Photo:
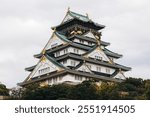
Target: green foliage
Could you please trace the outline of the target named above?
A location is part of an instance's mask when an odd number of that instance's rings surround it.
[[[50,100],[65,99],[69,98],[67,97],[69,92],[70,92],[71,86],[72,85],[62,84],[54,85],[50,86],[40,87],[40,85],[38,84],[34,84],[27,86],[24,90],[22,95],[22,99],[29,100],[33,100],[31,99],[38,100],[43,100],[41,99]]]
[[[102,82],[101,86],[100,84],[99,95],[99,99],[106,100],[106,99],[109,100],[115,100],[120,99],[119,94],[118,88],[118,84],[116,83],[112,83]]]
[[[49,100],[63,100],[67,99],[80,100],[141,100],[150,99],[150,80],[143,80],[140,78],[127,78],[124,82],[120,83],[108,82],[104,82],[104,81],[99,84],[96,83],[98,82],[92,81],[85,81],[80,84],[76,85],[62,84],[55,85],[42,87],[41,88],[39,84],[32,84],[27,86],[23,89],[21,98],[19,99],[23,99],[28,100],[28,99],[33,100],[31,99],[38,100],[44,100],[42,99]]]
[[[94,100],[98,99],[99,95],[98,94],[98,86],[94,83],[96,82],[90,81],[85,81],[80,84],[74,86],[70,92],[69,96],[71,99],[82,100]]]
[[[144,80],[145,93],[147,99],[150,100],[150,80],[146,80],[145,82]]]
[[[0,95],[5,96],[9,96],[9,91],[4,84],[0,84]]]
[[[37,93],[40,93],[38,89],[39,89],[40,85],[37,83],[33,83],[35,84],[26,85],[28,86],[24,87],[21,98],[24,99],[29,100],[33,99],[37,99],[38,97]]]

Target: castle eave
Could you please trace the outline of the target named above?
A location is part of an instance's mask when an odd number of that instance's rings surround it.
[[[75,18],[71,19],[65,22],[64,23],[57,26],[52,27],[53,31],[55,29],[58,31],[60,31],[65,28],[74,24],[84,25],[82,26],[93,29],[98,30],[105,28],[105,26],[97,23],[95,23],[91,21],[86,22],[82,20],[76,19],[78,18]]]
[[[97,64],[108,67],[113,68],[120,69],[124,71],[128,71],[132,69],[130,67],[126,67],[122,65],[116,64],[117,63],[111,64],[110,63],[103,61],[97,60],[90,58],[86,58],[82,56],[77,55],[72,53],[68,54],[62,56],[58,58],[55,59],[58,61],[63,60],[67,58],[72,58],[77,60],[84,61],[84,60],[91,63],[96,64]]]
[[[32,80],[21,82],[23,83],[18,83],[18,85],[23,87],[29,84],[31,84],[37,82],[41,82],[51,78],[66,74],[80,75],[81,76],[93,78],[97,80],[101,80],[115,82],[123,82],[123,80],[119,79],[117,79],[110,77],[100,75],[88,73],[86,72],[82,72],[74,70],[66,70],[68,69],[57,72],[51,73],[41,76],[30,79]]]
[[[29,72],[33,71],[33,69],[37,66],[36,65],[29,67],[25,68],[26,71],[31,71]]]

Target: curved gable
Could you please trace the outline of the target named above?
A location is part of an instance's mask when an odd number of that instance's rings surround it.
[[[94,38],[95,40],[95,37],[91,31],[90,31],[87,33],[83,35],[90,38]]]
[[[114,78],[121,79],[125,79],[126,78],[121,70],[115,77],[114,75]]]
[[[110,60],[107,56],[103,51],[102,48],[101,50],[99,46],[96,46],[98,47],[91,52],[86,55],[87,57],[101,60],[105,61],[110,62]]]
[[[87,63],[82,63],[84,64],[80,66],[77,70],[85,72],[89,72],[92,73],[89,67],[87,67],[89,66],[85,64]]]
[[[47,50],[60,45],[65,44],[67,43],[59,37],[56,33],[52,33],[54,34],[52,36],[46,45],[44,49]]]
[[[62,23],[63,23],[72,19],[74,18],[69,14],[67,12],[67,14],[63,20]]]
[[[29,75],[27,80],[30,80],[32,78],[46,74],[59,70],[60,70],[60,68],[54,64],[54,63],[50,61],[44,56],[43,56],[38,63],[34,69]]]

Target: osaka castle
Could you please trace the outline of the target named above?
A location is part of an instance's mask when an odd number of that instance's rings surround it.
[[[104,81],[113,82],[121,82],[127,77],[123,74],[132,68],[124,66],[120,64],[116,63],[116,60],[122,57],[122,55],[114,52],[106,48],[111,44],[106,42],[101,39],[101,30],[105,28],[105,26],[97,23],[90,19],[87,14],[83,15],[73,12],[69,8],[62,22],[59,25],[52,27],[53,32],[50,38],[45,46],[41,52],[33,56],[39,60],[37,64],[30,67],[25,68],[25,70],[30,72],[27,78],[22,82],[18,84],[21,86],[25,86],[32,83],[40,83],[41,86],[57,84],[62,83],[77,84],[83,81],[88,80],[94,80],[98,82]]]

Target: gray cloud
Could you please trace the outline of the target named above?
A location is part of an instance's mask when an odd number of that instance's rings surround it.
[[[111,43],[110,49],[116,52],[123,54],[125,56],[120,60],[118,60],[119,63],[124,64],[133,68],[132,71],[127,73],[127,76],[149,78],[150,74],[149,69],[150,71],[150,48],[149,50],[150,42],[149,38],[150,36],[149,30],[150,24],[150,15],[149,13],[150,9],[148,5],[150,4],[149,0],[127,0],[123,1],[119,0],[93,0],[95,1],[87,0],[63,0],[59,1],[55,0],[28,0],[24,1],[16,0],[0,0],[0,51],[1,55],[0,60],[0,81],[4,83],[9,87],[12,87],[16,85],[16,83],[23,81],[29,73],[25,72],[23,68],[34,65],[38,60],[32,57],[34,54],[39,53],[47,42],[50,37],[52,32],[50,27],[57,25],[61,22],[67,10],[67,7],[70,6],[72,11],[78,12],[82,14],[88,13],[90,18],[98,23],[106,25],[106,27],[103,31],[102,39]]]

